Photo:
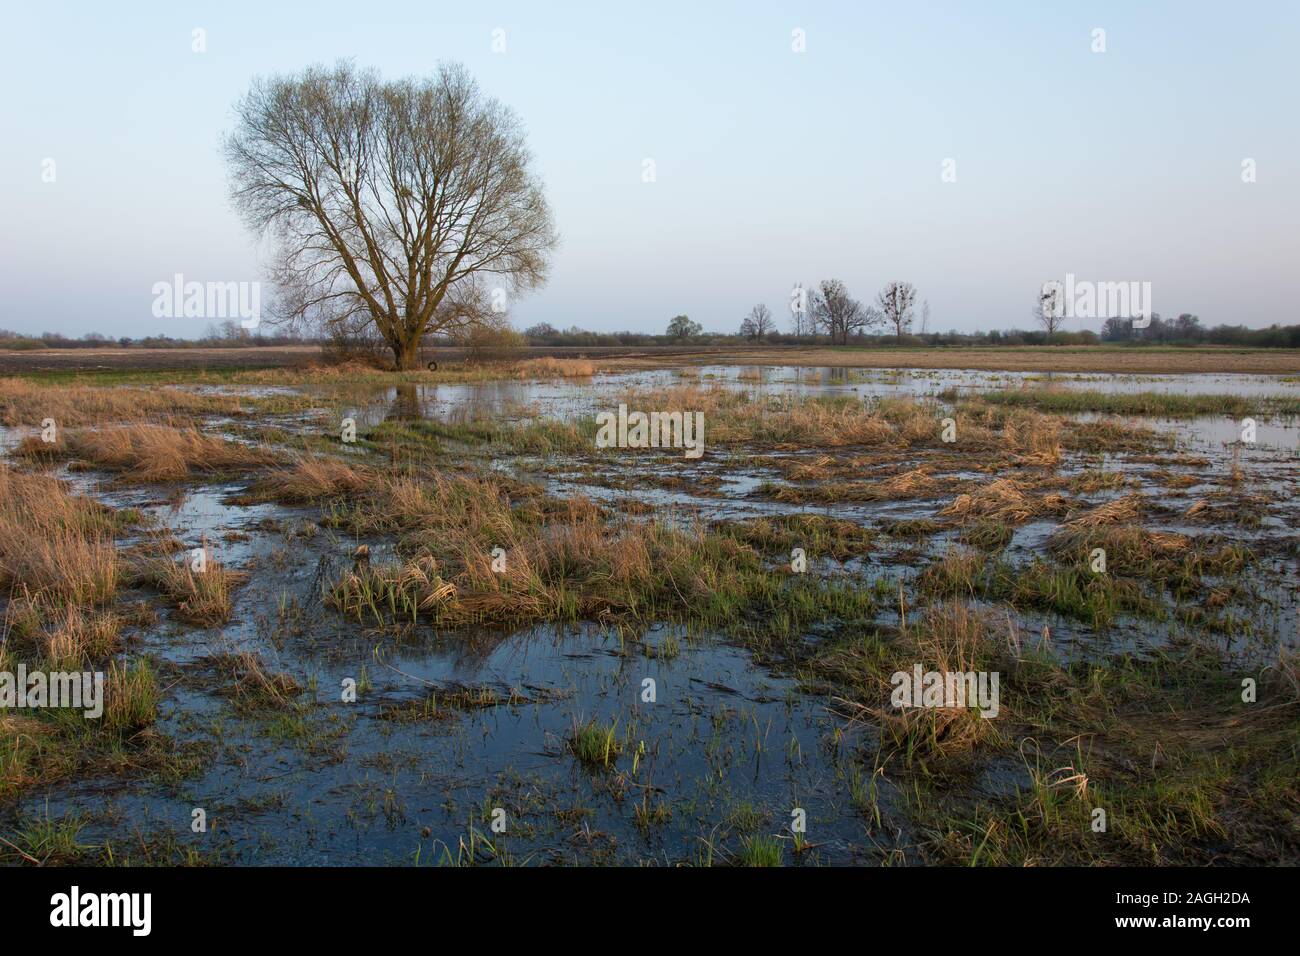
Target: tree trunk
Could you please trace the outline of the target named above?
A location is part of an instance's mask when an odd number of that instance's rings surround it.
[[[420,336],[416,335],[406,342],[391,345],[394,352],[396,369],[401,370],[411,370],[420,368],[419,356]]]

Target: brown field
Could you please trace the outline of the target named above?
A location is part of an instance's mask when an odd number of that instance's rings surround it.
[[[1283,374],[1300,371],[1300,351],[1277,349],[1187,348],[1131,348],[1096,346],[1064,347],[1027,346],[999,348],[940,348],[894,349],[799,347],[780,347],[703,350],[694,353],[644,351],[640,354],[614,357],[602,364],[611,368],[651,368],[686,364],[768,365],[792,366],[1013,371],[1109,372],[1123,374],[1234,372],[1238,373]]]
[[[770,365],[819,367],[900,368],[932,368],[1042,372],[1111,372],[1123,374],[1181,373],[1242,373],[1275,374],[1300,373],[1300,350],[1211,347],[1189,348],[1132,348],[1101,346],[972,348],[746,347],[653,346],[649,347],[528,348],[521,357],[532,360],[548,357],[598,359],[601,368],[610,370],[711,365]],[[270,368],[303,365],[320,360],[320,348],[308,345],[255,348],[131,349],[65,349],[0,352],[0,375],[36,372]],[[462,349],[435,349],[429,354],[441,362],[455,363],[465,360]]]

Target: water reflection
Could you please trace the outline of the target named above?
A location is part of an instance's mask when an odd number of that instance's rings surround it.
[[[418,420],[424,418],[419,387],[413,383],[404,383],[396,386],[392,389],[393,395],[385,420],[394,421],[405,421]]]
[[[846,367],[805,367],[713,366],[700,369],[699,386],[741,389],[756,395],[856,396],[864,399],[907,396],[932,397],[950,389],[972,394],[991,389],[1043,388],[1093,390],[1111,393],[1174,392],[1185,394],[1228,394],[1248,397],[1300,395],[1300,380],[1266,375],[1145,375],[997,372],[943,369],[865,369]],[[660,391],[686,385],[674,369],[598,375],[589,379],[533,381],[507,380],[430,385],[407,383],[351,392],[345,411],[365,429],[389,420],[431,419],[448,423],[472,418],[491,418],[505,422],[540,416],[570,421],[610,409],[625,396]],[[1231,441],[1235,425],[1230,419],[1210,417],[1173,423],[1158,422],[1156,427],[1180,429],[1200,441]],[[1277,422],[1266,429],[1269,444],[1295,446],[1296,422]]]

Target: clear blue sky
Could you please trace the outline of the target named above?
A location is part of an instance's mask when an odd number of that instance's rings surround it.
[[[458,60],[522,118],[563,237],[548,286],[513,309],[514,323],[657,331],[681,311],[710,329],[733,330],[753,303],[766,302],[785,324],[790,285],[838,276],[862,299],[892,278],[911,280],[932,307],[931,330],[1027,326],[1033,292],[1046,279],[1147,280],[1161,314],[1195,311],[1209,324],[1295,322],[1300,174],[1300,3],[1008,3],[371,3],[9,4],[0,43],[3,113],[0,131],[0,326],[26,332],[201,335],[208,321],[153,318],[151,286],[179,272],[200,282],[261,279],[259,251],[228,205],[219,141],[250,78],[348,57],[393,77],[427,72],[440,60]],[[207,53],[191,53],[191,29],[206,29]],[[640,181],[645,157],[657,163],[657,183]],[[1257,162],[1257,183],[1241,182],[1241,162]],[[806,30],[807,52],[791,52],[793,29]],[[1092,30],[1106,30],[1106,53],[1092,53]],[[940,180],[944,159],[956,159],[957,182]],[[42,160],[55,159],[56,182],[41,182]],[[492,30],[505,30],[506,53],[492,53]]]

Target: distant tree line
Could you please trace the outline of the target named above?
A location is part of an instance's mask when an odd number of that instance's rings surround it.
[[[1129,319],[1112,318],[1105,321],[1100,334],[1089,330],[1008,329],[973,332],[928,332],[928,304],[922,304],[921,331],[911,331],[914,323],[901,306],[905,297],[896,291],[890,291],[891,307],[863,306],[851,299],[841,285],[822,284],[810,292],[804,313],[792,313],[789,332],[780,330],[771,310],[764,304],[755,305],[741,321],[738,332],[710,332],[684,314],[672,317],[664,334],[631,331],[593,332],[574,326],[561,330],[544,321],[518,333],[510,331],[511,345],[579,348],[660,346],[664,345],[733,346],[739,343],[780,346],[840,344],[879,347],[929,347],[1120,344],[1138,347],[1145,345],[1210,345],[1265,348],[1300,348],[1300,325],[1273,325],[1262,330],[1224,324],[1204,328],[1196,315],[1186,313],[1167,319],[1156,313],[1147,328],[1135,328]],[[237,322],[210,327],[201,339],[180,339],[164,335],[112,338],[93,332],[74,339],[52,331],[35,336],[0,329],[0,350],[104,348],[146,348],[259,347],[324,344],[325,338],[244,330]],[[428,336],[430,346],[495,347],[500,343],[481,343],[443,336]]]
[[[1147,328],[1137,329],[1129,319],[1108,318],[1103,324],[1100,340],[1108,342],[1190,345],[1206,344],[1210,345],[1285,348],[1300,348],[1300,325],[1285,326],[1274,324],[1266,328],[1258,329],[1222,324],[1209,328],[1202,327],[1197,315],[1186,313],[1167,319],[1155,312]]]
[[[148,348],[259,347],[310,344],[317,340],[283,332],[273,334],[243,329],[237,321],[229,320],[219,326],[209,326],[203,338],[185,339],[162,335],[112,338],[96,332],[87,333],[79,338],[71,338],[55,332],[45,332],[39,335],[27,335],[0,328],[0,349],[12,351],[43,349],[124,348]]]

